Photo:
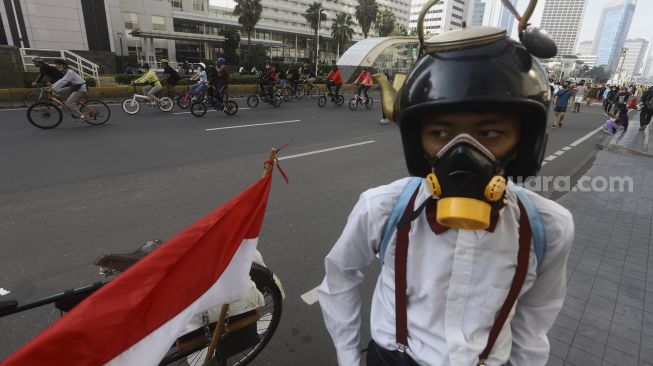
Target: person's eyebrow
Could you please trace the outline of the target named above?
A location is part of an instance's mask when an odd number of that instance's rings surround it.
[[[424,121],[424,125],[427,126],[450,127],[454,126],[454,123],[446,120],[427,120],[429,121]]]
[[[508,122],[509,118],[505,117],[498,117],[494,118],[491,118],[479,121],[475,123],[475,126],[480,127],[495,125],[500,124],[504,122]]]

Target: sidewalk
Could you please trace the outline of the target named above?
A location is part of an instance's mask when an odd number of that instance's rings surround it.
[[[653,157],[615,148],[616,137],[608,151],[598,151],[594,165],[585,175],[591,177],[631,177],[633,181],[633,192],[571,192],[557,201],[570,210],[574,216],[576,226],[574,243],[568,263],[568,294],[563,308],[549,334],[551,349],[550,366],[565,365],[583,366],[590,365],[616,365],[620,366],[641,365],[653,366],[653,256],[651,230],[653,219]],[[619,142],[627,149],[642,147],[644,132],[638,132],[639,123],[631,123],[629,130]]]

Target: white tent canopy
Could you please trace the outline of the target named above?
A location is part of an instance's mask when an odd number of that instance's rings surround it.
[[[390,53],[399,55],[395,51],[402,50],[417,49],[419,44],[417,37],[371,37],[358,42],[348,49],[340,58],[337,62],[344,80],[349,80],[358,67],[373,67],[378,65],[378,60],[381,55]],[[408,57],[412,60],[411,67],[416,58],[416,53],[412,52]],[[394,55],[388,62],[396,62]],[[405,62],[401,64],[405,66]],[[387,68],[392,68],[388,65]]]

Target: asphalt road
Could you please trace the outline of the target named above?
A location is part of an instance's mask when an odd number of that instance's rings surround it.
[[[286,295],[282,321],[275,337],[254,365],[335,365],[335,353],[322,321],[319,304],[308,305],[300,296],[310,300],[312,290],[319,284],[324,274],[323,258],[339,235],[358,196],[364,190],[405,176],[406,172],[397,126],[378,124],[381,112],[378,103],[369,111],[328,106],[321,110],[313,100],[305,99],[275,108],[265,105],[246,110],[244,100],[237,100],[242,108],[233,118],[215,111],[200,119],[176,110],[168,115],[145,107],[138,116],[126,116],[118,106],[112,106],[113,117],[104,127],[74,126],[68,117],[55,130],[38,130],[26,121],[24,110],[0,110],[0,287],[11,290],[21,301],[29,301],[66,289],[90,283],[99,279],[93,260],[106,252],[129,252],[151,238],[168,239],[207,212],[241,191],[258,178],[269,148],[290,143],[280,156],[292,157],[280,162],[290,178],[289,185],[276,175],[259,246],[267,264],[282,280]],[[550,132],[544,175],[578,177],[588,168],[596,151],[607,139],[600,133],[592,134],[604,121],[598,108],[586,108],[582,114],[570,113],[564,127]],[[0,359],[5,357],[60,315],[52,308],[42,308],[0,319]],[[368,304],[379,266],[369,267],[363,290],[364,303]],[[364,311],[363,342],[369,341],[368,313]],[[546,196],[559,197],[562,193],[543,192]]]

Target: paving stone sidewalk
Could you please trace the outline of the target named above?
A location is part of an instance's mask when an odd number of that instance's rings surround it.
[[[568,265],[568,294],[563,308],[549,334],[551,349],[550,366],[565,365],[583,366],[592,365],[615,365],[622,366],[639,365],[653,366],[653,241],[651,237],[653,218],[653,158],[600,151],[593,166],[585,175],[591,177],[632,177],[632,192],[571,192],[557,201],[573,213],[576,226],[574,243]]]

